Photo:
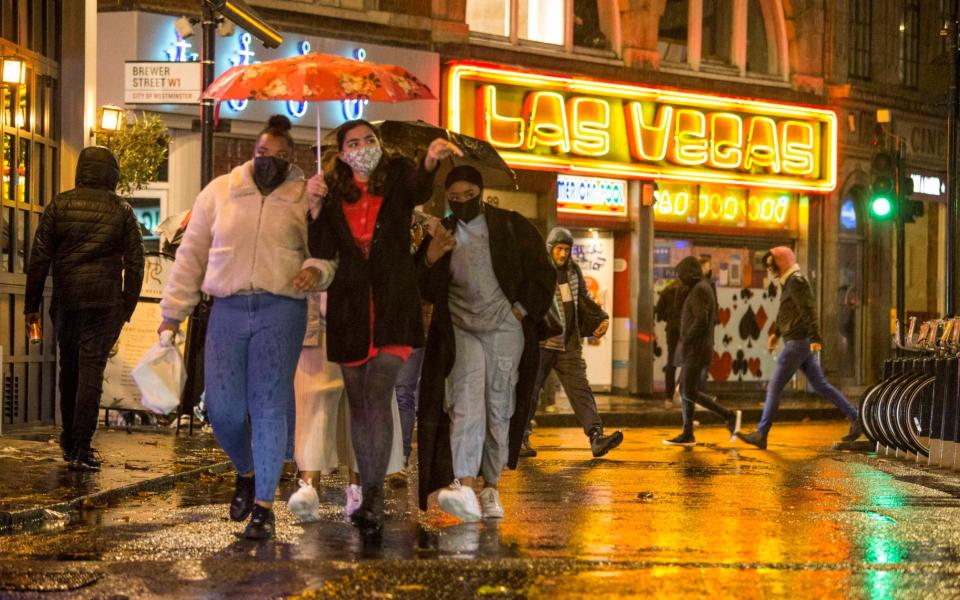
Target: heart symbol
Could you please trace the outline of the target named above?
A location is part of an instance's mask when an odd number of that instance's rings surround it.
[[[749,372],[759,379],[762,375],[761,364],[760,358],[753,357],[747,360],[748,368]]]
[[[732,311],[728,308],[722,308],[718,310],[718,320],[722,326],[726,326],[729,321],[731,317]]]
[[[732,358],[729,352],[725,352],[721,355],[715,353],[709,370],[711,376],[714,381],[722,382],[728,379],[732,369]]]

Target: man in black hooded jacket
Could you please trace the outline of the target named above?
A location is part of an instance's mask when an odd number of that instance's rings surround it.
[[[53,293],[49,311],[56,328],[60,354],[61,432],[60,445],[72,470],[99,470],[101,464],[90,444],[96,429],[104,371],[109,353],[119,336],[123,323],[129,320],[136,306],[143,280],[144,253],[139,224],[130,205],[115,193],[120,173],[118,161],[109,148],[89,146],[80,153],[76,175],[76,188],[58,195],[45,209],[36,232],[30,255],[24,311],[28,325],[40,322],[43,291],[48,273],[53,270]]]
[[[695,403],[719,415],[723,419],[732,437],[740,429],[741,411],[728,409],[717,403],[716,398],[700,391],[703,371],[709,368],[713,355],[714,326],[716,321],[717,303],[715,294],[709,281],[705,279],[699,261],[693,257],[686,257],[676,267],[677,277],[688,290],[681,312],[680,337],[676,353],[681,372],[680,387],[682,402],[683,432],[670,440],[663,440],[663,444],[691,447],[696,444],[693,429]]]

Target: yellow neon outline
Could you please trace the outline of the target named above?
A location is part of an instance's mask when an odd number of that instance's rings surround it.
[[[646,124],[642,111],[642,104],[638,102],[630,102],[625,105],[627,135],[631,156],[638,160],[644,160],[654,162],[659,162],[665,159],[669,143],[668,129],[673,121],[674,107],[666,105],[657,108],[656,123],[653,127]],[[659,136],[658,142],[659,146],[654,153],[648,155],[644,142],[646,138],[644,134]]]
[[[781,168],[784,172],[797,176],[808,176],[814,173],[816,161],[813,151],[815,143],[815,133],[812,125],[806,122],[788,120],[779,123],[782,152]],[[794,142],[789,134],[790,128],[797,128],[805,131],[808,137],[809,143]]]
[[[523,144],[525,137],[525,120],[521,117],[507,117],[499,115],[496,111],[497,101],[497,88],[492,85],[481,85],[477,93],[482,110],[478,111],[477,118],[482,118],[485,138],[481,138],[498,148],[520,148]],[[493,127],[497,123],[504,124],[510,123],[520,126],[516,142],[503,142],[494,138]]]
[[[585,156],[603,156],[609,153],[610,147],[610,135],[608,130],[610,122],[610,107],[607,101],[600,98],[584,97],[575,97],[567,100],[567,109],[572,116],[572,140],[571,149],[573,153]],[[580,119],[580,104],[589,103],[602,107],[603,121]]]
[[[278,44],[282,43],[283,38],[272,31],[266,28],[260,23],[255,20],[229,0],[225,2],[225,7],[229,9],[232,13],[241,18],[247,23],[249,27],[259,31],[273,40]]]
[[[684,218],[689,217],[690,200],[688,191],[681,190],[672,195],[670,190],[662,189],[664,190],[654,190],[654,211],[655,215],[672,218]],[[679,210],[681,203],[681,197],[683,198],[682,203],[683,209]]]
[[[779,136],[776,122],[771,117],[761,116],[752,116],[749,120],[749,132],[744,153],[744,170],[752,170],[754,166],[771,169],[775,173],[780,173],[780,167]],[[762,124],[768,127],[773,137],[771,145],[760,144],[754,143],[754,137],[757,132],[757,124]]]
[[[710,147],[709,157],[707,163],[710,167],[721,169],[739,169],[743,161],[743,121],[740,116],[732,113],[711,113],[709,118],[711,131],[709,143]],[[737,138],[735,143],[729,140],[718,140],[717,123],[722,120],[734,121]]]
[[[525,98],[523,112],[529,125],[525,147],[532,150],[539,145],[550,148],[559,147],[563,153],[570,153],[570,131],[566,113],[565,99],[560,93],[547,91],[537,91],[530,94]],[[560,130],[557,132],[557,124],[552,121],[537,123],[537,111],[540,107],[540,102],[543,97],[557,103],[560,120]]]
[[[675,110],[674,119],[674,133],[671,148],[672,161],[687,166],[699,166],[706,163],[708,159],[709,142],[706,137],[707,123],[706,115],[701,111],[695,109],[686,108]],[[693,119],[696,129],[685,127],[687,119]],[[694,141],[699,137],[699,141]]]

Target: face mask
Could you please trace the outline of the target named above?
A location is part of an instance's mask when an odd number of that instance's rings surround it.
[[[480,214],[482,199],[480,195],[476,197],[462,202],[447,202],[450,210],[460,221],[467,223],[471,221]]]
[[[285,180],[289,166],[289,162],[283,159],[272,156],[258,156],[254,158],[253,173],[253,178],[260,191],[271,192],[282,184]]]
[[[382,156],[382,149],[378,146],[365,146],[365,147],[347,150],[342,152],[341,159],[357,173],[364,175],[369,175],[375,168],[379,162]]]

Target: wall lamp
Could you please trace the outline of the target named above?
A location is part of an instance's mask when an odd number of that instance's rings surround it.
[[[14,57],[2,58],[2,83],[8,85],[23,85],[25,82],[25,64],[23,60]]]
[[[95,133],[112,133],[120,130],[125,126],[126,110],[120,107],[111,105],[105,105],[98,108],[96,122]]]

